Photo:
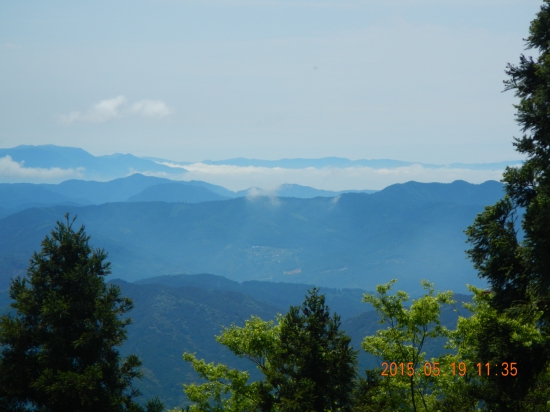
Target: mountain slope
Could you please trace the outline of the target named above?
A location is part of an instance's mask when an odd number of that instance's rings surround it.
[[[182,406],[186,403],[181,384],[198,381],[193,369],[181,358],[182,352],[191,352],[209,362],[221,362],[238,369],[249,371],[253,380],[261,377],[251,362],[235,356],[223,346],[214,340],[223,328],[233,324],[242,325],[243,321],[253,315],[266,320],[274,319],[277,313],[286,313],[290,306],[299,306],[304,301],[304,294],[294,292],[310,289],[310,285],[277,284],[270,282],[246,282],[241,285],[252,284],[253,288],[245,292],[233,290],[237,283],[212,274],[192,276],[176,276],[157,279],[152,278],[138,284],[116,280],[110,281],[121,288],[121,295],[133,299],[134,309],[128,313],[133,322],[128,327],[128,339],[121,348],[121,355],[137,354],[143,362],[144,378],[135,385],[142,391],[144,400],[159,395],[168,407]],[[359,373],[363,373],[364,369],[378,366],[376,361],[359,348],[364,337],[375,333],[378,328],[386,327],[378,322],[378,315],[360,300],[360,296],[347,295],[345,300],[338,300],[341,296],[337,290],[324,290],[331,313],[341,314],[354,306],[358,309],[355,316],[344,318],[340,328],[352,338],[352,346],[359,351]],[[453,329],[458,315],[452,306],[442,310],[441,321],[446,326]],[[0,291],[0,315],[8,311],[9,298],[6,291]],[[427,344],[428,357],[442,352],[442,341]],[[285,303],[274,305],[270,301],[282,293],[287,294]],[[458,295],[454,298],[459,301],[468,301],[471,297]],[[461,316],[469,315],[457,302]]]
[[[6,211],[1,212],[3,216],[31,207],[43,207],[57,205],[88,205],[115,202],[135,201],[196,202],[215,200],[221,200],[236,197],[236,194],[222,187],[199,181],[176,181],[144,175],[136,173],[127,177],[112,180],[106,182],[78,180],[68,180],[58,184],[0,183],[0,207]]]
[[[176,275],[160,276],[139,280],[134,283],[143,285],[152,284],[160,284],[172,287],[192,287],[239,292],[278,308],[281,312],[286,311],[290,305],[296,305],[302,302],[307,292],[314,286],[306,284],[265,282],[267,281],[247,281],[240,283],[221,276],[209,274],[199,274],[195,275]],[[367,305],[361,302],[364,290],[360,289],[343,289],[321,288],[321,293],[326,296],[327,304],[343,318],[347,318],[358,315],[367,309]]]
[[[175,202],[196,203],[208,201],[222,200],[229,199],[226,197],[215,193],[203,187],[188,185],[179,182],[177,183],[167,183],[150,186],[139,193],[128,198],[128,202],[143,202],[152,201]]]
[[[137,384],[145,398],[160,395],[166,403],[167,407],[182,406],[185,400],[181,384],[196,381],[197,377],[192,369],[181,357],[184,351],[195,353],[198,357],[211,361],[221,362],[237,368],[254,370],[246,360],[237,358],[227,349],[215,341],[215,335],[218,335],[224,326],[228,327],[233,323],[242,325],[242,320],[255,315],[267,320],[273,318],[279,309],[266,303],[237,292],[190,287],[170,287],[158,284],[138,285],[117,280],[113,282],[121,287],[122,295],[132,298],[135,308],[128,314],[134,321],[128,328],[128,339],[121,351],[122,355],[137,354],[143,362],[144,379]]]
[[[123,202],[129,200],[132,196],[136,196],[146,190],[158,185],[172,184],[192,188],[191,191],[198,187],[209,191],[220,196],[220,198],[226,198],[235,197],[234,193],[222,187],[204,182],[198,181],[174,181],[169,179],[143,175],[143,174],[136,173],[126,177],[115,179],[106,182],[75,180],[71,180],[60,183],[56,185],[43,184],[42,186],[57,193],[77,198],[85,198],[89,199],[89,204],[99,204],[111,202]],[[152,198],[148,201],[164,201],[159,198]]]
[[[336,198],[318,198],[308,199],[258,197],[192,204],[178,203],[113,203],[87,207],[62,206],[26,210],[0,219],[0,232],[7,234],[0,239],[0,258],[18,259],[22,263],[1,276],[6,279],[23,267],[44,236],[66,212],[79,216],[77,223],[84,223],[96,246],[108,249],[113,266],[113,276],[133,280],[159,275],[179,273],[214,273],[235,280],[266,280],[313,284],[327,287],[373,289],[376,284],[398,277],[404,289],[418,289],[418,279],[425,278],[440,282],[442,287],[465,292],[465,283],[480,283],[471,265],[465,258],[464,230],[483,209],[484,204],[469,204],[477,199],[491,204],[500,197],[500,190],[489,191],[487,185],[455,184],[457,194],[443,186],[411,183],[368,195],[359,193],[344,194]],[[414,190],[417,186],[421,188],[422,197]]]
[[[63,194],[54,192],[43,186],[39,185],[24,183],[18,183],[14,184],[0,184],[0,206],[5,209],[16,209],[21,210],[25,208],[37,206],[45,206],[67,204],[71,204],[76,205],[81,204],[85,204],[86,199],[79,199],[66,196]]]

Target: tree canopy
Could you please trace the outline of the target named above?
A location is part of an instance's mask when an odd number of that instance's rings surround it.
[[[91,247],[83,225],[78,231],[73,229],[74,220],[66,216],[66,223],[60,222],[42,242],[42,250],[32,256],[26,276],[14,278],[9,291],[15,313],[0,318],[0,402],[12,408],[35,411],[125,411],[143,410],[132,400],[139,393],[132,385],[132,379],[140,377],[140,361],[134,354],[122,360],[116,347],[126,340],[125,328],[130,322],[130,318],[120,318],[132,308],[131,300],[121,296],[118,286],[105,284],[104,277],[110,273],[105,251]]]
[[[488,280],[495,295],[493,303],[500,311],[516,306],[530,306],[535,311],[540,310],[544,312],[540,321],[547,325],[550,321],[550,91],[550,3],[546,0],[530,27],[530,35],[526,40],[527,48],[537,50],[538,54],[536,58],[521,56],[519,66],[509,64],[506,72],[510,78],[505,81],[505,90],[513,90],[520,101],[515,106],[517,110],[516,119],[524,133],[522,137],[513,139],[518,152],[527,156],[522,167],[508,167],[503,177],[505,197],[493,206],[486,207],[467,231],[468,239],[473,246],[468,252],[480,276]],[[516,223],[521,217],[521,227]]]
[[[484,357],[484,361],[521,361],[520,382],[513,382],[509,379],[491,379],[492,391],[519,399],[525,397],[547,371],[550,360],[550,352],[548,342],[550,338],[550,41],[550,0],[545,0],[531,26],[526,42],[527,48],[536,51],[538,55],[534,58],[521,55],[518,65],[509,64],[506,71],[508,78],[505,82],[505,90],[513,90],[520,101],[515,106],[517,110],[516,119],[523,132],[522,137],[513,139],[516,150],[527,158],[521,167],[507,167],[503,177],[505,197],[476,217],[474,224],[465,231],[472,246],[468,253],[481,277],[488,280],[491,290],[486,292],[492,296],[486,302],[500,317],[509,318],[509,322],[490,316],[477,330],[477,349]],[[542,337],[531,345],[519,345],[512,337],[512,321],[536,326]],[[496,410],[514,410],[508,405],[495,405]]]
[[[323,295],[315,288],[308,293],[301,307],[292,306],[286,315],[279,316],[277,324],[253,317],[241,327],[234,325],[224,330],[216,339],[238,356],[251,360],[264,376],[263,380],[248,384],[249,374],[230,369],[224,365],[207,364],[204,360],[198,360],[192,354],[184,353],[184,359],[191,363],[196,372],[208,382],[199,385],[195,384],[185,386],[185,392],[193,404],[190,411],[245,411],[249,410],[272,411],[350,411],[355,378],[356,353],[350,345],[351,339],[340,330],[340,319],[335,313],[331,316]]]

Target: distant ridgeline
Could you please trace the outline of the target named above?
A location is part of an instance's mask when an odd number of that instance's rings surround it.
[[[143,173],[149,175],[180,178],[188,171],[184,168],[194,162],[179,162],[165,159],[146,157],[138,157],[131,154],[116,153],[111,155],[95,156],[80,148],[55,146],[57,145],[23,145],[12,148],[0,148],[0,158],[11,164],[11,169],[27,168],[24,182],[32,181],[33,176],[32,169],[56,179],[40,181],[60,181],[74,178],[88,180],[96,180],[105,181],[128,176],[133,173]],[[401,168],[416,165],[430,169],[448,168],[455,169],[482,170],[503,170],[507,166],[520,165],[522,161],[510,161],[506,162],[470,164],[456,163],[444,165],[402,161],[387,159],[365,159],[353,160],[336,157],[327,157],[316,159],[307,159],[297,158],[274,160],[269,160],[238,158],[214,161],[210,160],[195,162],[210,165],[228,165],[240,167],[255,167],[292,169],[333,167],[334,168],[367,167],[373,169]],[[22,180],[11,180],[8,173],[1,176],[4,182],[14,182]]]
[[[494,180],[478,185],[458,181],[448,184],[410,182],[390,186],[376,193],[332,193],[332,197],[312,197],[316,189],[291,186],[292,191],[305,190],[310,198],[262,196],[242,196],[221,187],[201,182],[177,182],[137,174],[108,182],[72,180],[55,185],[41,184],[0,184],[1,231],[4,235],[0,240],[0,289],[6,288],[11,277],[25,272],[30,256],[57,221],[67,212],[78,217],[77,223],[84,224],[96,247],[106,248],[112,263],[112,277],[131,281],[158,275],[181,273],[214,273],[237,281],[258,280],[314,284],[320,286],[371,290],[378,284],[398,277],[401,287],[414,293],[419,287],[419,280],[425,278],[435,282],[438,287],[464,292],[466,283],[480,284],[471,264],[465,257],[464,230],[484,207],[502,197],[502,185]]]
[[[303,198],[326,197],[335,197],[343,193],[374,193],[374,190],[334,192],[293,184],[285,184],[280,186],[274,191],[265,191],[259,188],[252,188],[236,192],[231,191],[223,187],[200,181],[175,181],[163,178],[147,176],[137,173],[130,176],[105,182],[78,180],[68,180],[58,184],[0,183],[0,217],[32,207],[40,207],[58,205],[85,206],[116,202],[149,202],[154,201],[196,203],[218,200],[224,200],[248,196],[270,196]]]
[[[491,163],[465,164],[467,163],[455,163],[444,165],[402,161],[387,159],[375,159],[369,160],[365,159],[353,160],[336,157],[327,157],[318,159],[297,158],[274,160],[269,160],[238,158],[216,161],[206,160],[201,163],[216,165],[230,165],[244,167],[251,166],[272,168],[277,167],[291,169],[298,169],[310,167],[316,168],[331,167],[367,167],[375,169],[405,167],[415,165],[419,165],[426,168],[456,168],[474,170],[504,170],[506,166],[520,165],[522,161],[515,161]]]

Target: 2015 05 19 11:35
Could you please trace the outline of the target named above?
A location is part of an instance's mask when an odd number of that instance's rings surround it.
[[[501,372],[495,372],[491,373],[491,363],[483,363],[476,363],[477,371],[479,376],[485,375],[486,376],[492,375],[509,376],[516,376],[518,372],[517,367],[517,362],[502,362],[500,365],[495,363],[494,368],[500,368]],[[387,377],[400,375],[403,376],[413,376],[416,372],[413,362],[406,363],[384,362],[382,364],[383,370],[381,375]],[[423,372],[425,376],[445,376],[446,374],[441,372],[441,369],[438,362],[424,362]],[[465,376],[467,372],[467,367],[465,362],[460,362],[456,363],[452,362],[450,366],[450,371],[453,376]]]

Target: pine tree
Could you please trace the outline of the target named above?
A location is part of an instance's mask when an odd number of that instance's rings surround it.
[[[272,393],[274,403],[278,405],[278,411],[349,411],[355,382],[357,354],[350,345],[352,339],[340,330],[340,317],[334,313],[331,317],[329,308],[325,304],[325,295],[319,295],[318,288],[313,288],[308,294],[304,302],[300,307],[292,306],[285,316],[281,318],[278,353],[270,361],[270,366],[266,376],[268,386],[275,389]]]
[[[550,0],[545,1],[530,27],[530,34],[526,40],[527,48],[536,50],[539,54],[536,58],[521,56],[518,66],[509,64],[506,72],[509,77],[505,82],[505,90],[514,90],[520,102],[515,106],[517,110],[516,119],[523,132],[523,137],[514,139],[514,145],[518,152],[526,156],[524,164],[519,168],[508,167],[503,176],[505,197],[476,217],[474,224],[466,232],[472,247],[468,253],[481,277],[487,279],[491,288],[490,305],[501,315],[520,320],[525,324],[535,323],[546,338],[550,340]],[[480,330],[479,353],[484,355],[483,362],[518,362],[518,378],[513,380],[490,378],[496,386],[492,389],[493,395],[497,392],[520,399],[536,384],[536,378],[547,370],[550,360],[550,353],[547,342],[522,348],[520,353],[514,349],[514,336],[505,331],[499,332],[494,325],[485,325],[486,330]],[[483,337],[493,337],[483,345]],[[503,406],[500,410],[514,410]],[[521,228],[517,223],[521,217]]]
[[[467,233],[473,248],[468,252],[481,276],[487,278],[495,294],[494,302],[502,310],[518,304],[533,303],[539,309],[545,310],[544,323],[550,323],[550,9],[550,0],[546,0],[535,20],[530,25],[530,35],[526,40],[528,49],[537,49],[539,56],[535,59],[520,55],[520,64],[516,66],[509,64],[507,70],[509,79],[504,82],[507,90],[514,90],[516,96],[520,98],[520,103],[515,106],[517,110],[516,119],[525,134],[520,138],[515,138],[514,145],[519,153],[526,155],[527,159],[520,168],[508,167],[503,178],[506,196],[494,206],[489,207],[477,217],[473,226],[468,229]],[[517,217],[524,210],[521,228],[525,235],[522,241],[518,239]]]
[[[238,356],[251,360],[262,374],[264,379],[249,384],[250,375],[246,372],[231,369],[222,364],[215,365],[196,358],[193,354],[185,353],[184,357],[207,383],[184,385],[186,395],[193,403],[188,410],[200,412],[217,412],[222,411],[241,412],[245,411],[284,412],[337,411],[341,412],[351,410],[352,394],[355,382],[357,354],[350,345],[351,338],[340,330],[340,318],[335,314],[331,315],[324,296],[315,287],[307,296],[302,306],[291,307],[287,314],[278,316],[277,323],[264,321],[254,316],[242,327],[234,325],[223,330],[217,340]],[[182,412],[180,408],[171,412]]]
[[[130,322],[129,318],[120,318],[132,308],[131,300],[121,296],[118,286],[105,284],[104,277],[110,273],[105,251],[91,247],[83,226],[77,231],[73,230],[74,220],[65,215],[66,223],[58,222],[52,233],[43,240],[41,251],[32,256],[26,277],[13,279],[10,288],[11,306],[16,313],[0,318],[0,405],[20,406],[21,410],[42,411],[106,411],[143,410],[132,400],[139,392],[132,387],[132,379],[140,377],[140,361],[134,354],[122,360],[116,347],[126,340],[125,328]]]

